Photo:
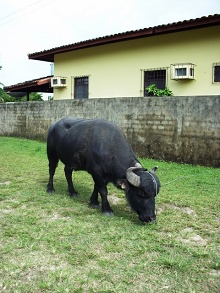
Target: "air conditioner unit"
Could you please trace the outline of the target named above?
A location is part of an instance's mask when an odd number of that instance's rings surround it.
[[[189,63],[180,63],[176,64],[171,64],[171,79],[176,80],[180,80],[195,79],[194,74],[194,72],[195,64]]]
[[[67,86],[67,79],[68,78],[59,76],[55,76],[51,78],[51,87],[58,88],[62,88]]]

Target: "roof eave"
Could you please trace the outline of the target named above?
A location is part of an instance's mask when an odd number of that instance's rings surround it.
[[[48,77],[44,77],[29,81],[26,81],[22,83],[14,84],[16,85],[7,86],[3,87],[4,91],[9,92],[53,92],[52,87],[50,90],[50,81],[52,76],[46,76]],[[44,91],[41,91],[42,90]]]
[[[94,39],[80,42],[69,45],[59,47],[31,54],[28,54],[29,59],[44,61],[50,62],[54,62],[54,55],[68,52],[81,49],[109,44],[137,39],[144,38],[156,35],[166,34],[171,33],[183,31],[197,29],[205,27],[215,26],[220,24],[220,15],[211,15],[213,16],[204,17],[187,21],[184,21],[170,24],[147,28],[139,30],[126,32],[99,38]]]

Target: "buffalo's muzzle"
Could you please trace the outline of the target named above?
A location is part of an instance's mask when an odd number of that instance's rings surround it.
[[[143,222],[150,223],[156,223],[156,215],[151,216],[139,215],[139,219]]]

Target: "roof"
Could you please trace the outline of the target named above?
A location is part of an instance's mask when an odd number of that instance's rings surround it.
[[[50,85],[51,77],[53,76],[45,76],[47,77],[42,77],[40,78],[27,81],[13,85],[9,86],[5,86],[3,89],[7,92],[22,92],[26,93],[37,92],[44,92],[53,93],[53,87],[52,89]]]
[[[204,17],[176,22],[163,25],[156,26],[133,31],[129,31],[125,32],[93,39],[88,40],[58,47],[34,53],[28,54],[29,59],[39,60],[43,61],[54,62],[54,57],[56,54],[65,53],[71,51],[82,49],[114,43],[137,39],[149,37],[157,35],[165,34],[183,31],[196,29],[213,26],[220,25],[220,14],[213,14],[215,15],[204,16]]]

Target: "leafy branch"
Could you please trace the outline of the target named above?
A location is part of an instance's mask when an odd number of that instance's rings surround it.
[[[147,85],[146,90],[148,94],[148,96],[172,96],[173,94],[173,92],[167,87],[164,88],[166,89],[158,89],[156,85],[154,84],[152,84],[148,86]]]

